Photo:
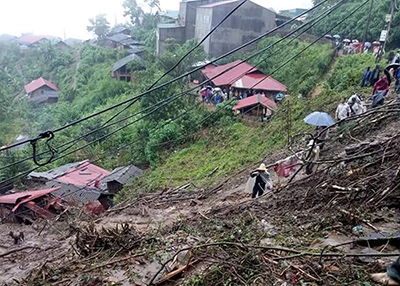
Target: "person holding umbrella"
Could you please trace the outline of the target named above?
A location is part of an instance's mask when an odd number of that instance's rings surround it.
[[[305,123],[309,124],[310,125],[316,126],[315,136],[316,140],[315,143],[319,145],[321,150],[322,149],[324,144],[328,138],[329,128],[329,126],[331,126],[335,124],[335,122],[332,117],[328,114],[324,112],[313,112],[304,119]]]

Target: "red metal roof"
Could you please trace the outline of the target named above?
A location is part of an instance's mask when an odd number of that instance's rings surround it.
[[[58,187],[56,188],[41,190],[30,191],[17,193],[3,196],[0,196],[0,204],[12,204],[12,205],[16,204],[16,205],[13,209],[14,212],[20,205],[33,200],[35,199],[49,194],[60,189],[60,187]]]
[[[287,92],[287,87],[281,83],[270,76],[269,76],[262,74],[247,74],[240,79],[231,85],[237,88],[248,89],[271,91]]]
[[[258,69],[247,63],[238,59],[237,61],[232,62],[225,65],[219,66],[208,65],[202,71],[205,76],[210,79],[219,74],[225,71],[228,71],[212,80],[212,81],[216,86],[225,86],[230,85],[245,74],[256,72],[258,71]]]
[[[233,108],[233,110],[239,110],[245,108],[254,106],[258,104],[260,104],[270,109],[275,110],[277,107],[276,103],[272,100],[268,98],[263,95],[253,95],[255,96],[248,97],[244,99],[238,101],[236,105]]]
[[[210,4],[200,6],[200,8],[211,8],[222,5],[238,2],[240,0],[229,0],[227,1],[223,1]]]
[[[80,165],[70,169],[63,175],[57,178],[56,180],[63,183],[70,184],[77,186],[97,187],[100,181],[106,176],[110,174],[110,172],[95,165],[94,165],[87,161],[85,161]]]
[[[25,90],[27,94],[28,94],[44,86],[47,86],[55,91],[59,91],[58,90],[57,86],[53,83],[40,77],[39,79],[33,81],[25,86]]]
[[[40,35],[28,34],[23,36],[22,35],[19,39],[18,37],[18,43],[24,45],[30,45],[35,43],[41,40],[46,39],[51,41],[60,38],[56,37],[47,35]]]

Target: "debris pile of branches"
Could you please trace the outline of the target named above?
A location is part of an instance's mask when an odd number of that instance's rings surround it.
[[[338,253],[303,252],[283,247],[250,245],[242,243],[222,242],[216,242],[182,249],[164,263],[162,267],[151,279],[149,285],[159,285],[167,281],[175,281],[181,284],[179,280],[183,271],[190,272],[190,267],[198,263],[204,271],[196,275],[185,274],[185,279],[191,285],[234,285],[287,285],[288,280],[293,285],[308,283],[313,283],[308,285],[344,285],[360,279],[365,279],[369,276],[360,259],[373,255],[363,253],[346,255]],[[168,265],[173,265],[179,255],[186,252],[189,258],[185,264],[177,270],[170,271]],[[382,270],[382,266],[377,262],[370,266],[376,270]],[[352,258],[352,264],[347,263]],[[388,254],[381,254],[389,256],[396,256]]]
[[[77,250],[81,256],[89,256],[100,251],[109,251],[122,253],[127,252],[135,248],[139,247],[144,239],[133,227],[128,224],[117,225],[114,229],[102,227],[99,231],[94,224],[90,224],[78,231],[75,242]]]

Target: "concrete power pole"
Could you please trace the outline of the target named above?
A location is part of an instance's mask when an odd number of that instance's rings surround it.
[[[382,31],[380,39],[381,44],[382,42],[381,47],[378,56],[378,61],[380,61],[381,60],[386,47],[387,41],[389,37],[389,34],[391,29],[391,25],[393,20],[394,13],[396,8],[395,6],[396,0],[391,0],[390,14],[388,16],[387,14],[386,23],[385,29]]]

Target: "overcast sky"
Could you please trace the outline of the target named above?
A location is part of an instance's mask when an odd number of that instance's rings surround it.
[[[123,19],[123,10],[122,6],[123,0],[0,0],[0,34],[5,33],[12,34],[18,36],[22,33],[32,33],[44,35],[52,35],[64,38],[64,32],[67,38],[75,38],[86,39],[92,36],[87,31],[88,19],[100,14],[106,14],[110,23],[124,23],[127,19]],[[251,0],[268,8],[273,8],[277,10],[296,8],[310,8],[312,0]],[[178,10],[180,0],[160,0],[161,4],[163,10]],[[143,0],[138,0],[138,3],[143,2]]]

